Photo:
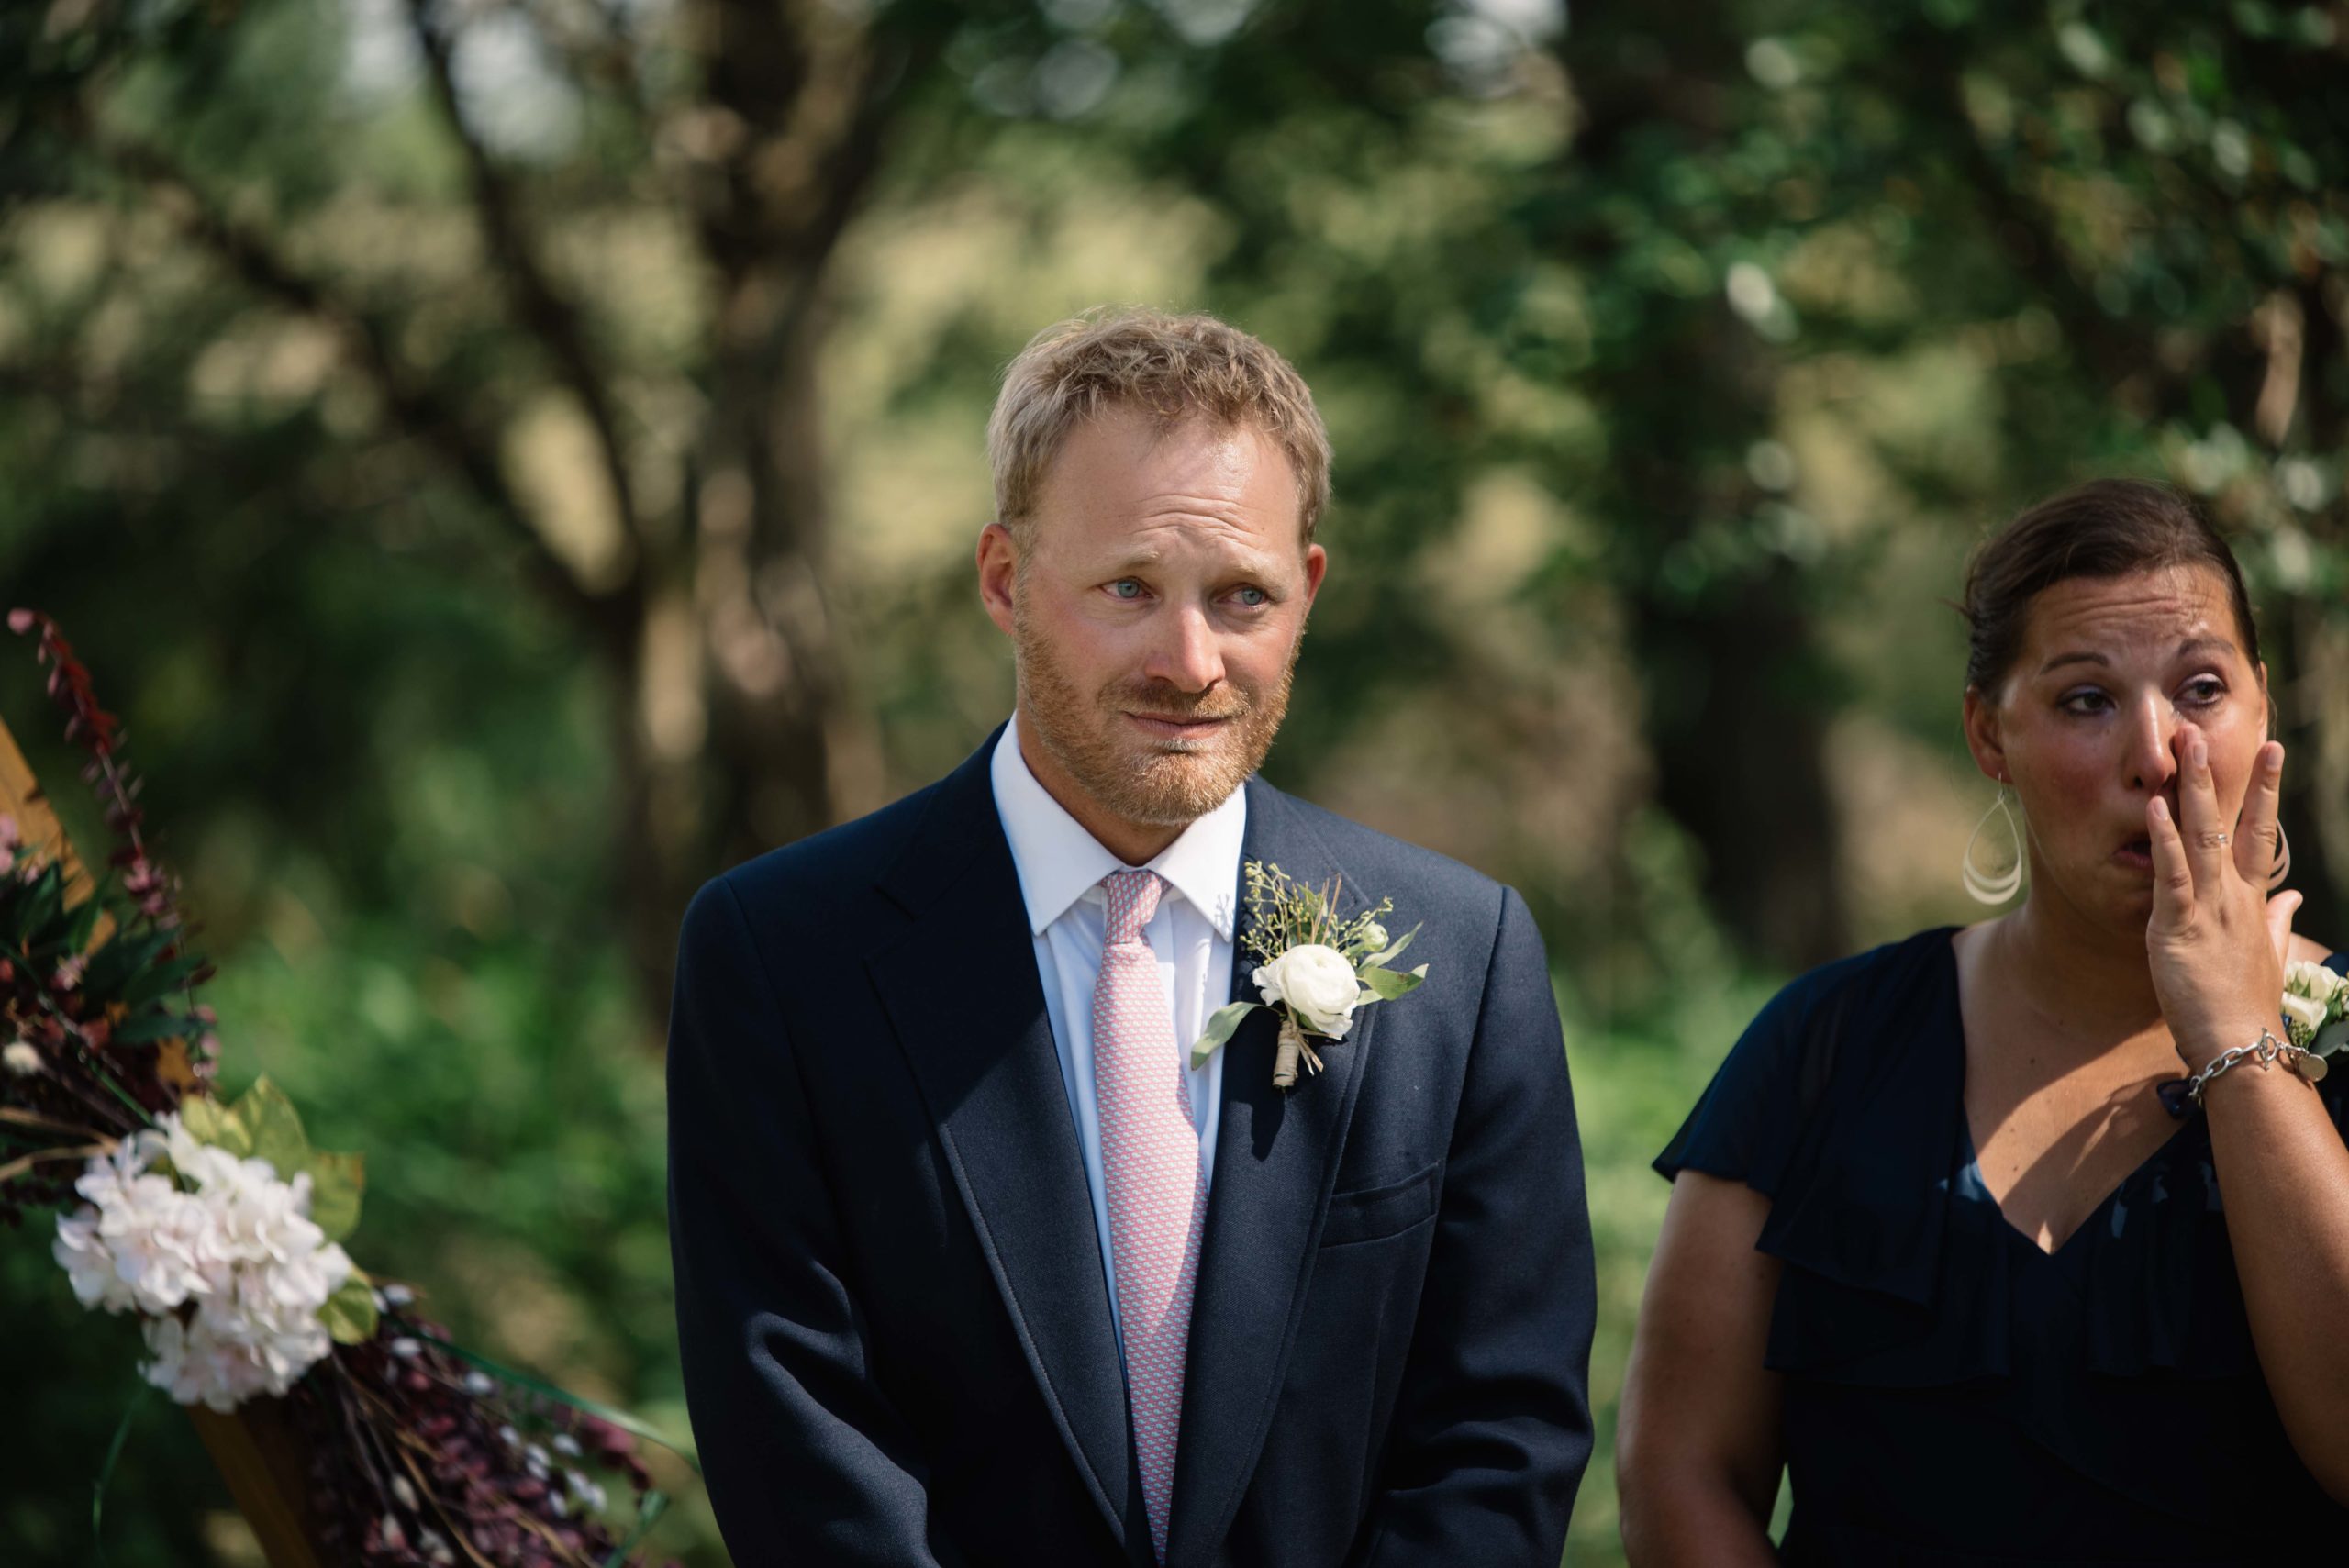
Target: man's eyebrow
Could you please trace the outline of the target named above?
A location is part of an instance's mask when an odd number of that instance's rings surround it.
[[[1215,574],[1255,578],[1272,575],[1278,566],[1276,557],[1250,551],[1230,562],[1219,564]],[[1144,548],[1118,557],[1098,569],[1110,578],[1147,568],[1163,565],[1168,557],[1163,550]]]

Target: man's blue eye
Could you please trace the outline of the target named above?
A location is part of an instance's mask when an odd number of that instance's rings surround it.
[[[1137,580],[1130,579],[1120,579],[1110,584],[1111,592],[1119,598],[1129,600],[1139,597],[1141,592],[1141,586]]]
[[[1242,602],[1252,607],[1257,606],[1269,602],[1266,592],[1259,587],[1248,586],[1238,591]]]

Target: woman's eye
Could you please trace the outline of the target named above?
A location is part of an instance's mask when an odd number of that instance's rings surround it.
[[[2225,685],[2214,677],[2205,677],[2189,683],[2182,694],[2183,700],[2189,706],[2210,706],[2223,699],[2226,694]]]
[[[1135,600],[1142,596],[1143,587],[1136,579],[1127,578],[1115,581],[1108,585],[1112,595],[1122,600]]]
[[[2059,706],[2068,712],[2084,715],[2100,712],[2110,706],[2107,695],[2099,691],[2089,689],[2068,693],[2059,700]]]

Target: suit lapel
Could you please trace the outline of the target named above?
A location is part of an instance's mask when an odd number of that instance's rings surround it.
[[[1328,1070],[1285,1094],[1271,1084],[1277,1024],[1270,1011],[1253,1012],[1224,1049],[1219,1123],[1190,1333],[1168,1550],[1169,1568],[1188,1568],[1212,1560],[1252,1473],[1272,1418],[1378,1007],[1359,1011],[1348,1040],[1323,1052]],[[1317,885],[1345,871],[1319,831],[1287,797],[1252,778],[1242,858],[1279,864],[1292,878]],[[1235,953],[1233,999],[1255,998],[1245,949]]]
[[[1052,1037],[1014,864],[995,806],[989,772],[993,740],[945,781],[902,855],[882,877],[882,890],[913,917],[910,926],[868,959],[868,969],[923,1094],[943,1150],[1030,1364],[1063,1438],[1111,1529],[1125,1541],[1130,1458],[1122,1374],[1083,1162]]]

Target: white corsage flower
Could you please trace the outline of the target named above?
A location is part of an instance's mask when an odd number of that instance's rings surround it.
[[[1342,1040],[1350,1028],[1362,989],[1353,965],[1335,949],[1316,943],[1291,948],[1253,972],[1253,981],[1266,1004],[1287,1004],[1306,1031],[1333,1040]]]
[[[1246,1016],[1263,1006],[1279,1015],[1273,1078],[1276,1088],[1294,1088],[1300,1070],[1317,1073],[1324,1064],[1308,1039],[1343,1041],[1360,1006],[1406,995],[1425,981],[1426,964],[1404,972],[1391,966],[1416,935],[1416,929],[1393,941],[1380,918],[1393,909],[1388,899],[1347,919],[1337,915],[1338,885],[1319,889],[1292,881],[1278,866],[1250,861],[1243,867],[1252,925],[1242,939],[1247,951],[1259,961],[1251,975],[1263,1001],[1235,1001],[1214,1013],[1189,1054],[1193,1067],[1203,1066],[1233,1035]]]
[[[2291,1043],[2326,1055],[2349,1044],[2349,1028],[2335,1028],[2349,1012],[2349,982],[2324,965],[2299,959],[2287,964],[2281,1008]]]

